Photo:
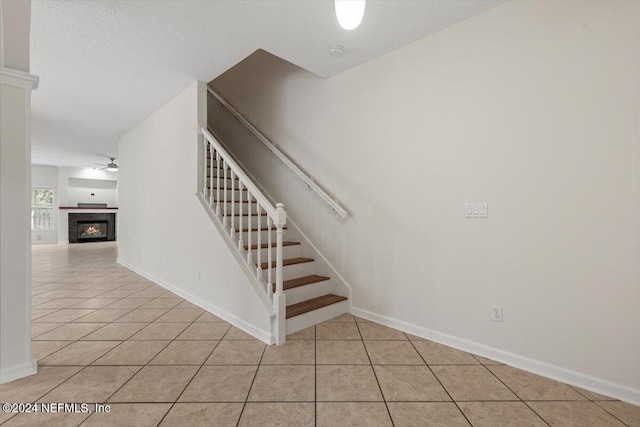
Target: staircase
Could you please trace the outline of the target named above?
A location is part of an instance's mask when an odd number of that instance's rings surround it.
[[[203,158],[202,190],[199,196],[225,238],[229,239],[243,266],[247,268],[258,292],[263,292],[273,309],[272,318],[272,332],[275,344],[284,344],[287,335],[348,312],[349,307],[344,287],[330,276],[325,263],[317,264],[313,247],[302,239],[303,233],[288,227],[286,213],[282,204],[273,204],[239,163],[227,150],[213,130],[200,127],[204,145]]]

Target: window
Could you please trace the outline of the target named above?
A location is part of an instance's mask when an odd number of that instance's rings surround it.
[[[53,189],[37,188],[33,188],[31,192],[31,230],[54,230],[53,221]]]

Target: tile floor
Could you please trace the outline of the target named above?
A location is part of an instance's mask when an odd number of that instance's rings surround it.
[[[2,426],[251,426],[450,426],[595,426],[640,426],[640,408],[510,367],[348,315],[291,335],[285,346],[267,346],[238,329],[115,263],[118,246],[112,242],[63,246],[37,246],[33,248],[33,353],[39,361],[39,374],[0,386],[0,402],[94,402],[110,404],[110,413],[0,414]]]

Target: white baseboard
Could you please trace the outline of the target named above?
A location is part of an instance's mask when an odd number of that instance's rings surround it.
[[[272,335],[271,331],[267,331],[245,322],[245,321],[210,303],[181,289],[178,287],[134,266],[123,260],[118,258],[117,263],[127,268],[172,292],[190,302],[219,317],[229,323],[260,340],[270,345],[274,343],[275,339]]]
[[[33,359],[29,362],[23,363],[19,365],[8,367],[0,369],[0,384],[2,384],[35,374],[37,373],[37,361]]]
[[[352,306],[351,313],[356,316],[442,344],[487,358],[539,375],[559,381],[600,394],[612,397],[636,405],[640,405],[640,390],[603,379],[543,362],[471,341],[433,330],[400,320],[361,309]]]

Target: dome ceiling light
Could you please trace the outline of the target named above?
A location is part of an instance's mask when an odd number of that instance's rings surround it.
[[[366,0],[334,0],[337,19],[341,27],[346,30],[352,30],[358,27],[362,21],[365,9]]]

